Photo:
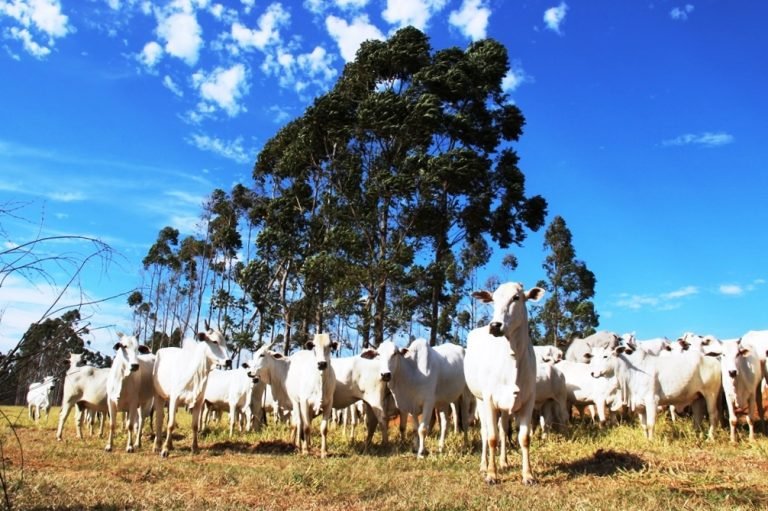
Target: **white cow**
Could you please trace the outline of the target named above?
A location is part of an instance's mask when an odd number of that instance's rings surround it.
[[[192,406],[192,443],[191,450],[194,454],[198,449],[198,430],[204,399],[205,390],[209,374],[216,365],[231,367],[231,361],[224,336],[219,330],[210,328],[206,321],[206,332],[197,333],[196,340],[184,340],[184,348],[171,347],[163,348],[157,351],[153,374],[154,392],[154,404],[156,413],[155,436],[153,451],[160,451],[161,457],[167,457],[172,446],[172,435],[176,425],[176,414],[178,406]],[[161,448],[164,408],[168,402],[168,423],[166,439]]]
[[[742,344],[752,346],[760,359],[761,367],[765,382],[768,383],[768,368],[766,365],[766,359],[768,355],[768,330],[762,330],[758,331],[749,331],[741,337]],[[758,387],[757,404],[759,420],[764,421],[764,412],[762,398],[762,385]]]
[[[415,339],[408,348],[398,349],[392,341],[382,342],[376,350],[369,351],[366,356],[375,356],[378,360],[380,377],[387,385],[401,414],[401,439],[407,422],[402,419],[410,413],[418,422],[418,443],[417,456],[421,459],[425,454],[425,442],[434,410],[439,410],[441,418],[441,429],[439,445],[439,452],[443,452],[447,423],[446,414],[451,404],[460,400],[466,387],[463,371],[464,359],[464,350],[460,345],[446,345],[439,351],[431,347],[425,339]],[[461,424],[467,424],[468,404],[461,409]]]
[[[623,345],[614,349],[608,357],[594,357],[592,361],[593,375],[597,377],[615,375],[619,384],[622,402],[633,411],[638,411],[642,428],[648,439],[652,439],[657,407],[672,405],[679,409],[691,405],[700,397],[704,398],[710,422],[708,438],[713,440],[717,419],[717,400],[721,383],[720,374],[713,360],[699,352],[691,351],[680,353],[672,353],[667,356],[654,356],[641,349],[634,349]],[[694,407],[694,422],[697,427],[701,427],[702,411],[699,407]]]
[[[634,334],[623,334],[622,339],[623,343],[633,349],[643,349],[645,352],[655,356],[658,356],[663,353],[672,351],[672,343],[665,337],[660,337],[644,340],[637,340]]]
[[[562,350],[553,345],[544,345],[540,346],[534,346],[534,351],[537,359],[537,363],[556,364],[564,359],[564,355]]]
[[[568,411],[572,405],[578,409],[582,418],[584,417],[584,408],[589,406],[592,413],[593,420],[597,417],[598,424],[602,429],[605,425],[613,404],[613,398],[617,385],[616,379],[612,377],[595,377],[590,364],[568,361],[563,361],[556,366],[564,377],[566,384],[568,404]],[[601,354],[606,351],[605,348],[595,347],[590,355],[590,359],[602,356]]]
[[[229,438],[233,436],[235,423],[241,413],[245,415],[248,430],[250,430],[253,418],[254,387],[259,381],[257,376],[251,378],[248,374],[248,367],[245,363],[244,367],[228,371],[214,369],[209,375],[205,391],[204,398],[206,409],[206,415],[212,410],[227,411],[229,415]],[[203,425],[207,422],[207,417],[203,417]]]
[[[565,377],[558,367],[549,363],[538,363],[536,373],[536,404],[534,408],[539,414],[542,433],[542,438],[546,437],[552,426],[556,426],[558,430],[562,432],[566,431],[568,422],[568,412],[567,403],[568,394]]]
[[[545,291],[537,286],[525,292],[522,284],[510,282],[500,285],[493,294],[487,291],[474,292],[472,296],[486,303],[493,303],[494,308],[490,326],[473,329],[468,335],[464,369],[467,385],[476,398],[481,425],[482,439],[481,470],[486,472],[486,483],[493,484],[499,481],[496,459],[496,449],[499,438],[498,429],[499,415],[506,412],[515,416],[519,426],[518,439],[522,456],[522,479],[524,484],[534,484],[535,480],[530,465],[529,451],[532,414],[535,402],[536,359],[529,335],[526,300],[538,301]]]
[[[41,410],[45,411],[46,419],[47,420],[50,407],[51,393],[55,387],[55,380],[54,376],[46,376],[42,382],[35,382],[29,385],[29,389],[26,398],[27,400],[29,416],[31,420],[38,422],[41,414]]]
[[[285,385],[291,358],[285,357],[279,353],[270,351],[270,346],[264,345],[256,351],[251,361],[247,362],[248,368],[248,377],[258,377],[261,384],[265,385],[261,405],[263,411],[273,411],[276,421],[289,419],[292,408],[292,404]]]
[[[382,380],[378,363],[370,359],[376,353],[372,350],[366,350],[361,355],[331,359],[336,381],[333,402],[334,409],[343,409],[350,415],[354,412],[348,408],[360,400],[364,403],[367,426],[367,434],[363,450],[367,450],[371,443],[377,422],[381,430],[382,436],[382,444],[386,445],[388,441],[388,420],[385,408],[385,400],[388,392],[387,383]],[[354,421],[352,427],[352,435],[354,435]]]
[[[60,413],[56,436],[57,440],[62,441],[63,426],[73,406],[77,408],[75,420],[77,436],[82,440],[82,422],[85,409],[95,413],[100,412],[104,414],[108,413],[106,382],[111,368],[97,368],[90,366],[78,366],[82,359],[82,354],[70,354],[68,361],[70,367],[65,376],[63,390],[62,407]],[[103,421],[100,435],[103,433]]]
[[[112,451],[114,433],[118,412],[127,412],[128,420],[126,452],[132,452],[141,447],[141,436],[145,410],[149,408],[154,396],[154,390],[152,377],[155,357],[147,346],[139,344],[135,336],[128,336],[118,332],[119,341],[113,346],[116,352],[109,373],[106,384],[109,416],[109,427],[108,440],[105,447],[106,451]],[[131,438],[135,431],[135,441]]]
[[[745,415],[749,430],[749,440],[754,442],[754,428],[752,418],[756,405],[756,393],[762,378],[762,372],[760,364],[760,358],[753,345],[744,343],[740,340],[723,343],[723,352],[721,360],[722,376],[722,383],[729,415],[730,431],[730,441],[735,444],[737,440],[736,429],[739,415]]]
[[[292,419],[300,445],[302,454],[308,454],[310,445],[310,428],[312,419],[316,416],[322,414],[322,418],[320,426],[321,442],[321,457],[325,458],[327,454],[327,435],[328,425],[332,418],[333,406],[333,399],[336,381],[333,367],[330,362],[331,351],[337,349],[338,343],[330,340],[328,333],[315,334],[313,341],[307,342],[305,346],[307,350],[302,350],[292,355],[285,382],[285,386],[292,403]]]

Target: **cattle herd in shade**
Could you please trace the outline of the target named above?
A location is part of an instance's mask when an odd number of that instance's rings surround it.
[[[466,444],[468,427],[479,421],[482,448],[480,466],[487,483],[498,483],[500,470],[506,467],[507,433],[513,418],[518,430],[522,480],[527,485],[535,482],[529,456],[532,429],[539,426],[543,437],[554,428],[566,433],[572,411],[583,417],[587,407],[601,428],[615,422],[617,417],[637,417],[647,439],[653,438],[657,412],[668,412],[673,417],[689,409],[696,427],[703,428],[706,415],[708,439],[713,440],[721,414],[727,413],[731,442],[736,442],[739,416],[747,421],[750,440],[754,439],[753,418],[764,418],[761,394],[768,345],[768,330],[747,332],[741,339],[723,340],[686,332],[674,342],[664,338],[639,341],[633,335],[599,332],[583,339],[574,339],[565,353],[554,346],[533,346],[529,337],[526,301],[538,301],[545,291],[536,287],[526,290],[520,283],[502,283],[494,292],[475,292],[472,297],[494,306],[490,324],[470,331],[464,348],[450,343],[433,347],[421,338],[401,349],[389,340],[356,356],[331,357],[338,345],[325,334],[316,334],[304,349],[286,357],[263,345],[242,368],[233,369],[223,333],[209,326],[181,347],[162,348],[154,355],[133,336],[119,335],[112,367],[103,369],[80,365],[81,354],[70,355],[56,437],[61,441],[64,423],[74,406],[77,437],[82,438],[82,423],[87,422],[93,435],[94,422],[98,416],[110,420],[106,451],[112,450],[115,424],[122,411],[127,419],[127,452],[141,447],[142,422],[154,412],[154,452],[169,456],[179,405],[192,412],[192,453],[198,450],[198,431],[207,424],[210,415],[228,411],[230,437],[236,427],[258,427],[268,411],[277,420],[291,423],[291,437],[303,454],[309,452],[312,418],[320,416],[320,456],[327,456],[327,430],[336,413],[353,419],[363,418],[366,426],[365,451],[370,447],[377,426],[384,446],[389,442],[388,427],[390,419],[399,415],[400,441],[404,439],[408,416],[413,416],[418,440],[417,457],[426,455],[425,441],[433,418],[438,417],[440,429],[438,451],[443,451],[450,416],[456,432],[461,424]],[[31,420],[49,409],[53,377],[31,384],[27,398]],[[169,415],[164,440],[162,435],[166,407]]]

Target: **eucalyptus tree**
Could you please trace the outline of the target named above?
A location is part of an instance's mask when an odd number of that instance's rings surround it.
[[[450,48],[436,52],[429,64],[415,74],[414,83],[423,99],[435,105],[434,113],[425,119],[433,133],[428,153],[423,156],[420,183],[419,234],[430,241],[425,245],[432,257],[427,269],[427,323],[430,328],[430,340],[433,345],[439,335],[445,335],[449,327],[448,316],[455,314],[457,303],[455,295],[461,291],[469,271],[487,262],[474,260],[467,269],[460,268],[460,253],[487,235],[502,248],[522,244],[526,237],[526,230],[538,230],[544,223],[547,203],[541,196],[526,196],[524,175],[518,166],[518,156],[509,144],[521,137],[524,118],[518,107],[510,102],[502,87],[502,82],[509,69],[508,55],[503,45],[491,39],[474,42],[465,50]],[[446,293],[448,283],[454,292]]]
[[[593,333],[599,322],[599,317],[595,310],[592,299],[595,293],[596,277],[583,261],[576,259],[576,253],[572,241],[572,235],[562,216],[556,216],[546,230],[544,246],[548,253],[543,264],[547,279],[537,284],[548,290],[548,297],[544,303],[532,311],[535,334],[543,336],[544,342],[565,345],[575,336],[584,337]]]

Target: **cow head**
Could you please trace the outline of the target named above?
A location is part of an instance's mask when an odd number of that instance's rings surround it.
[[[330,362],[330,357],[331,351],[335,351],[338,347],[338,343],[335,341],[331,341],[328,333],[319,333],[314,335],[313,340],[306,343],[304,348],[311,350],[313,353],[317,362],[317,366],[318,370],[323,371],[327,368]]]
[[[49,391],[54,389],[55,387],[55,377],[53,376],[46,376],[43,381],[43,387],[47,390]]]
[[[589,358],[590,373],[592,377],[596,378],[603,377],[609,377],[614,374],[615,360],[616,357],[626,349],[622,346],[618,346],[615,348],[611,349],[600,347],[593,348]]]
[[[149,348],[139,344],[135,336],[128,336],[122,333],[118,332],[119,341],[114,346],[116,353],[114,363],[121,363],[124,370],[125,377],[132,372],[139,370],[138,354],[146,354],[150,352]]]
[[[209,323],[205,320],[206,331],[198,333],[196,337],[198,341],[206,343],[206,357],[213,363],[228,369],[232,368],[232,361],[226,343],[226,339],[220,330],[210,327]]]
[[[267,384],[271,383],[270,374],[268,368],[275,360],[280,360],[284,358],[282,354],[276,352],[270,351],[271,345],[264,345],[255,352],[251,360],[247,362],[248,366],[248,376],[256,381],[263,381]]]
[[[538,287],[534,287],[525,292],[523,285],[519,283],[509,282],[500,285],[492,294],[487,291],[480,291],[472,293],[472,297],[479,299],[486,303],[493,303],[493,315],[489,327],[489,332],[496,337],[504,336],[510,339],[521,329],[528,330],[528,316],[525,304],[526,300],[537,301],[544,295],[544,290]]]
[[[379,363],[379,369],[381,380],[385,382],[391,382],[394,373],[396,374],[402,357],[409,352],[407,348],[400,349],[391,341],[385,341],[380,344],[376,350],[369,349],[361,353],[361,357],[369,359],[378,359]]]

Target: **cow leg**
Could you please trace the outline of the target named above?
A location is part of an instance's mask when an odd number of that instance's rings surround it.
[[[487,447],[488,443],[487,441],[488,437],[486,409],[481,400],[477,400],[477,406],[476,411],[480,425],[481,441],[481,448],[480,471],[482,475],[487,472]]]
[[[302,400],[299,404],[300,428],[296,428],[300,432],[301,454],[308,454],[310,447],[310,428],[311,426],[310,421],[309,402],[306,400]]]
[[[134,438],[134,431],[136,426],[137,418],[137,411],[136,407],[130,406],[128,412],[128,426],[127,431],[126,452],[130,453],[134,452],[134,444],[133,446]]]
[[[155,433],[153,444],[153,452],[159,452],[161,448],[162,436],[162,430],[164,419],[165,401],[156,394],[154,400],[154,404],[153,404],[155,411],[154,425]]]
[[[719,415],[718,406],[718,398],[717,394],[711,395],[705,398],[709,422],[708,434],[707,437],[709,441],[714,441],[714,433],[716,428]]]
[[[447,431],[447,418],[445,410],[439,410],[440,426],[440,435],[438,451],[441,455],[443,453],[445,444],[445,439]],[[454,426],[456,423],[456,413],[454,413]],[[455,429],[455,434],[459,434],[456,428]],[[455,410],[455,406],[454,408],[452,404],[452,409]]]
[[[138,450],[141,446],[141,439],[144,420],[144,411],[141,405],[138,405],[136,411],[136,423],[134,447]]]
[[[762,381],[757,385],[755,395],[755,401],[757,409],[758,419],[764,432],[765,431],[764,420],[763,421],[764,410],[762,400]],[[765,368],[763,368],[763,374],[765,374]]]
[[[230,403],[229,410],[229,438],[232,439],[234,432],[234,428],[236,419],[239,419],[238,414],[237,407],[237,403]],[[239,431],[242,432],[242,424],[239,424]]]
[[[99,438],[103,438],[104,432],[104,424],[105,414],[104,412],[100,412],[99,421]]]
[[[71,410],[72,404],[68,402],[63,402],[62,407],[60,411],[58,425],[56,434],[56,438],[58,441],[62,441],[62,437],[63,427],[65,422]]]
[[[496,461],[496,451],[498,440],[498,424],[499,416],[492,404],[489,402],[484,404],[486,409],[484,413],[486,422],[487,456],[487,466],[485,482],[489,484],[496,484],[499,480],[498,471]]]
[[[105,447],[105,451],[110,452],[112,451],[114,433],[116,418],[118,411],[115,403],[110,399],[108,403],[109,423],[109,427],[108,438],[107,443]]]
[[[200,416],[202,412],[202,403],[194,405],[192,409],[192,439],[191,452],[194,454],[199,451],[198,440],[199,424]],[[170,423],[170,416],[169,421]]]
[[[434,406],[432,403],[428,403],[423,406],[420,420],[418,422],[418,427],[417,431],[418,435],[418,444],[417,457],[422,459],[425,455],[425,440],[430,427],[430,422],[431,422],[434,410]]]
[[[177,398],[172,396],[169,401],[167,430],[166,437],[163,447],[160,454],[162,458],[168,457],[170,449],[172,448],[172,435],[175,428],[175,417],[177,410]],[[192,426],[196,430],[196,421],[199,420],[199,411],[197,416],[193,415]]]
[[[749,432],[749,441],[754,443],[755,439],[754,432],[753,413],[755,412],[756,404],[755,400],[753,395],[749,401],[747,406],[746,421],[748,426]]]
[[[533,475],[530,464],[530,454],[529,450],[530,444],[530,424],[532,416],[533,400],[529,405],[525,407],[524,411],[520,414],[517,417],[519,427],[518,440],[521,449],[522,467],[522,484],[529,485],[537,484]]]
[[[320,426],[321,442],[321,458],[326,458],[328,454],[327,449],[327,438],[328,424],[331,420],[332,408],[331,403],[327,403],[323,412]]]
[[[706,407],[706,404],[703,398],[698,397],[691,404],[691,409],[692,417],[694,428],[697,432],[701,430],[705,411]],[[670,409],[675,409],[675,406],[670,406]]]
[[[506,470],[509,466],[507,453],[508,443],[507,441],[510,429],[510,415],[506,412],[501,412],[497,421],[498,425],[496,431],[498,431],[497,440],[497,444],[499,449],[498,470]]]

